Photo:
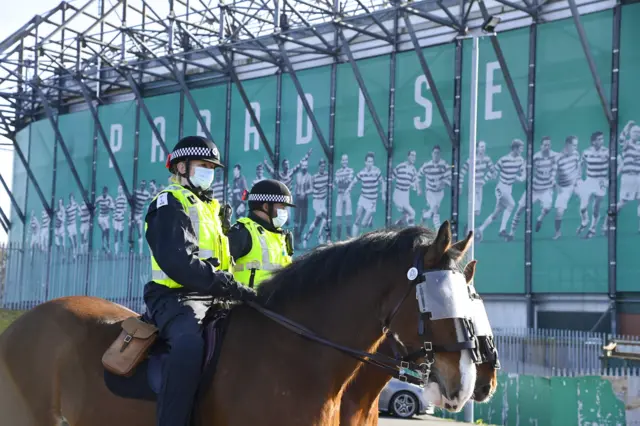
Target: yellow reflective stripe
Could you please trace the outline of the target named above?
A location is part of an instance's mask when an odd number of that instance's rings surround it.
[[[204,259],[213,257],[213,251],[211,250],[199,250],[198,257]]]
[[[242,271],[246,270],[257,269],[267,271],[272,271],[278,269],[279,265],[270,263],[269,254],[269,248],[267,244],[266,239],[263,235],[259,235],[258,239],[260,243],[262,256],[262,262],[255,260],[248,262],[244,264],[237,265],[233,268],[237,271]]]
[[[169,278],[167,274],[160,270],[152,270],[152,280],[163,280]]]
[[[197,208],[198,207],[192,206],[190,206],[188,210],[189,210],[188,213],[194,229],[195,233],[196,241],[200,242],[200,237],[199,216]]]

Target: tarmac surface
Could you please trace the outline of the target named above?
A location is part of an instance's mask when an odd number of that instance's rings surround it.
[[[413,419],[401,419],[381,414],[378,421],[379,426],[437,426],[460,425],[470,425],[471,423],[456,422],[448,419],[443,419],[427,415],[414,417]]]

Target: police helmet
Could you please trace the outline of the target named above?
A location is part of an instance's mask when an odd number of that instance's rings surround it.
[[[224,167],[220,158],[220,153],[217,147],[212,141],[200,136],[188,136],[181,139],[175,146],[173,150],[167,158],[166,167],[171,170],[178,163],[182,161],[193,160],[200,160],[210,162],[219,167]]]
[[[281,203],[290,207],[294,207],[292,194],[286,185],[278,180],[270,179],[266,179],[258,182],[254,185],[249,193],[245,193],[245,199],[249,202],[249,206],[252,210],[256,207],[264,203],[272,204],[277,203]]]

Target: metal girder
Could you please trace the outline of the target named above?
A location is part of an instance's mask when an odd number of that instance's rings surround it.
[[[390,54],[389,75],[389,100],[388,123],[388,139],[391,152],[393,151],[395,124],[395,102],[397,53],[398,49],[398,31],[400,15],[406,16],[399,8],[394,8],[394,19],[392,41],[392,50]],[[386,193],[390,195],[393,173],[393,155],[387,155],[386,180]],[[392,219],[392,197],[387,196],[385,201],[386,213],[386,226],[390,226]]]
[[[281,129],[282,107],[282,81],[283,77],[281,68],[276,71],[276,102],[275,127],[274,150],[275,148],[274,156],[276,161],[275,164],[277,166],[281,163],[280,148],[281,142]],[[274,168],[274,175],[275,177],[279,167],[275,167]]]
[[[534,21],[531,25],[529,31],[529,53],[528,92],[528,106],[527,111],[528,127],[528,131],[526,135],[527,150],[526,165],[526,194],[525,217],[525,263],[524,268],[525,282],[524,284],[527,307],[527,326],[532,328],[534,325],[534,318],[535,314],[532,297],[533,289],[532,271],[533,253],[532,227],[533,219],[533,176],[534,136],[535,98],[536,90],[537,40],[537,22]]]
[[[618,135],[619,125],[618,121],[620,69],[621,20],[622,10],[622,5],[618,4],[613,8],[612,60],[610,109],[612,116],[610,123],[610,148],[608,202],[609,206],[607,217],[608,223],[608,290],[611,303],[611,333],[617,333],[617,306],[616,302],[617,284],[617,208],[618,196],[617,179]]]
[[[572,15],[585,56],[601,103],[605,116],[611,128],[614,120],[612,111],[607,100],[607,98],[591,52],[585,31],[580,19],[578,9],[574,0],[568,0]]]
[[[0,223],[5,231],[5,233],[8,233],[11,227],[11,222],[7,216],[1,206],[0,208],[0,215],[2,219],[2,221],[0,221]]]
[[[227,64],[229,74],[237,89],[244,103],[246,108],[250,115],[251,119],[259,134],[261,140],[273,165],[276,171],[278,168],[277,160],[272,149],[263,130],[260,122],[255,114],[241,82],[237,74],[233,68],[233,64],[231,60],[223,49],[221,49],[221,53]]]
[[[232,95],[232,83],[229,81],[227,84],[226,93],[225,116],[225,128],[224,151],[224,164],[228,165],[230,156],[230,139],[231,117]],[[223,177],[223,199],[226,204],[227,200],[228,196],[226,188],[228,187],[228,166],[223,170],[225,170]]]
[[[60,143],[61,148],[70,168],[72,175],[80,191],[84,201],[91,210],[93,206],[88,197],[87,192],[77,172],[75,165],[62,135],[55,117],[46,96],[40,87],[35,83],[31,83],[31,85],[36,92],[40,97],[43,103],[44,110],[56,136],[56,140]]]
[[[491,36],[490,38],[492,45],[505,79],[510,94],[523,130],[525,134],[529,133],[527,121],[512,78],[510,73],[499,42],[497,36]],[[477,0],[480,9],[484,19],[488,18],[489,14],[483,0]]]
[[[451,209],[452,222],[451,220],[452,236],[454,241],[458,239],[459,213],[459,196],[460,188],[459,181],[461,165],[460,158],[461,154],[460,143],[460,131],[462,104],[462,77],[463,55],[463,41],[458,38],[455,42],[454,82],[453,127],[456,143],[452,144],[452,162],[453,166],[452,171],[451,194],[452,198]]]
[[[86,103],[91,113],[98,131],[100,139],[101,139],[116,172],[119,182],[128,201],[130,207],[134,207],[134,201],[131,193],[123,177],[120,167],[110,146],[109,140],[100,121],[98,112],[84,83],[79,79],[76,80],[81,88]]]
[[[300,99],[311,121],[314,130],[324,151],[326,157],[330,158],[330,149],[313,111],[307,100],[303,89],[297,76],[293,66],[284,47],[282,41],[276,38],[276,40],[280,48],[281,57],[285,65],[283,69],[288,71]]]
[[[403,13],[403,18],[409,34],[416,54],[419,60],[421,68],[427,80],[438,110],[446,129],[450,142],[454,145],[459,142],[457,139],[440,95],[438,89],[423,52],[416,37],[413,25],[407,15],[408,14]]]
[[[29,178],[33,184],[40,199],[45,210],[48,214],[50,218],[53,212],[51,208],[46,200],[42,191],[36,179],[32,172],[27,160],[24,155],[16,140],[12,140],[14,145],[15,151],[18,155],[26,171]]]
[[[163,150],[166,157],[170,151],[166,145],[164,139],[158,130],[148,109],[139,88],[137,83],[133,79],[130,72],[125,72],[124,74],[137,101],[137,103],[141,108],[154,136],[155,136]]]
[[[190,91],[184,79],[184,75],[176,69],[175,65],[171,64],[166,58],[162,58],[161,61],[169,71],[173,74],[181,88],[181,93],[183,93],[187,100],[198,122],[205,133],[208,139],[212,141],[217,145],[209,129],[206,125],[205,121],[200,113],[199,108],[194,100]]]
[[[365,84],[354,57],[343,33],[341,28],[337,28],[338,35],[342,42],[341,46],[347,55],[349,62],[359,87],[362,93],[370,113],[372,116],[377,132],[388,154],[391,155],[391,147],[373,103]]]
[[[13,207],[16,209],[16,212],[22,223],[24,224],[26,220],[25,215],[20,207],[17,202],[12,192],[9,188],[1,173],[0,174],[0,182],[9,196],[11,202]]]

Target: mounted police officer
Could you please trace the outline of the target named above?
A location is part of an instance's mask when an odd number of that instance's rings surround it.
[[[227,234],[230,244],[230,251],[236,263],[234,270],[234,276],[237,281],[251,288],[257,287],[263,280],[267,279],[273,270],[286,266],[292,262],[293,248],[293,239],[291,233],[282,229],[288,219],[287,206],[294,207],[291,193],[285,184],[272,178],[257,182],[253,187],[247,197],[250,213],[248,217],[239,219],[231,228]]]
[[[247,301],[255,299],[255,291],[235,282],[232,273],[232,259],[230,255],[228,241],[223,232],[220,217],[220,205],[213,197],[211,189],[216,168],[224,167],[220,160],[220,153],[213,142],[198,136],[188,136],[179,141],[167,159],[166,166],[172,174],[170,185],[154,197],[149,206],[145,221],[146,237],[151,252],[152,280],[144,287],[144,299],[149,315],[170,347],[169,357],[164,364],[163,383],[158,397],[157,424],[161,426],[188,426],[190,416],[200,377],[205,345],[201,332],[200,322],[212,298],[223,298],[228,300]]]

